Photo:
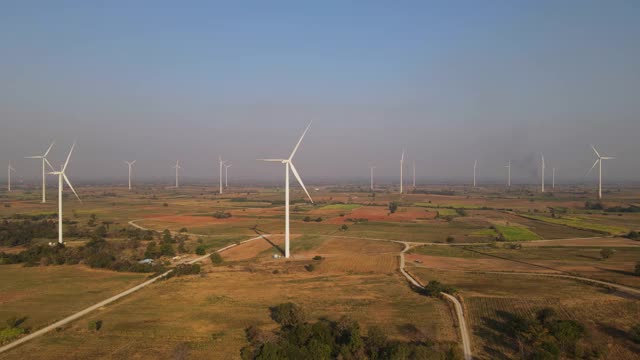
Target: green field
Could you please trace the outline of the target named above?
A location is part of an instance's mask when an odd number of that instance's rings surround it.
[[[506,241],[522,241],[537,240],[541,239],[538,235],[524,227],[518,226],[511,226],[495,225],[495,227],[499,233],[503,236]]]
[[[628,229],[617,226],[606,225],[589,222],[582,219],[573,217],[569,218],[555,218],[544,216],[538,215],[534,215],[520,214],[520,216],[531,219],[550,223],[554,224],[563,225],[574,228],[595,231],[607,234],[624,234],[630,230]]]

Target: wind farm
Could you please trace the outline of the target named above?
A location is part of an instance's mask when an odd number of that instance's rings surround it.
[[[14,2],[3,7],[0,73],[0,160],[6,168],[0,180],[0,359],[78,359],[557,360],[635,360],[640,358],[640,181],[637,65],[640,9],[629,3],[528,2],[514,6],[492,3],[331,3],[188,3],[178,6],[138,3],[76,4]]]

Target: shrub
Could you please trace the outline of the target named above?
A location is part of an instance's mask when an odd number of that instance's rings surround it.
[[[103,322],[102,320],[93,320],[88,322],[88,330],[91,331],[98,331],[102,328]]]
[[[636,263],[634,273],[636,276],[640,276],[640,261]]]
[[[451,243],[455,242],[455,238],[452,236],[447,236],[446,241],[447,243]]]
[[[313,257],[313,260],[320,260],[324,259],[321,257],[323,256],[317,255]]]
[[[398,208],[398,203],[394,201],[393,201],[389,203],[388,208],[390,213],[392,214],[396,212]]]
[[[216,252],[215,252],[210,255],[210,259],[213,265],[219,265],[223,263],[223,260],[220,254]]]
[[[607,259],[612,256],[614,252],[612,249],[609,248],[605,248],[600,251],[601,258],[604,259],[602,260]]]
[[[174,276],[178,276],[191,275],[198,274],[201,272],[201,268],[199,264],[181,264],[177,265],[173,272],[168,275],[168,278]]]
[[[212,217],[219,219],[226,219],[231,217],[233,215],[229,212],[227,212],[220,210],[221,211],[217,211],[211,215],[214,216]]]
[[[291,326],[304,323],[305,319],[305,314],[302,308],[296,304],[289,302],[278,305],[270,308],[271,317],[274,321],[283,326]]]
[[[640,343],[640,324],[636,324],[630,329],[629,336],[633,342]]]
[[[305,269],[309,272],[313,272],[315,269],[315,265],[313,264],[307,264],[309,265],[305,265]]]
[[[206,248],[202,245],[196,247],[195,252],[197,255],[205,255],[206,253]]]
[[[419,291],[426,296],[436,297],[440,296],[441,292],[450,294],[454,294],[458,291],[456,289],[450,286],[447,286],[435,280],[431,280],[426,286]]]
[[[188,232],[188,229],[185,227],[182,228],[178,231],[181,233]]]
[[[633,240],[640,240],[640,233],[639,233],[636,231],[631,231],[624,237],[626,237]]]
[[[322,217],[319,217],[315,219],[315,222],[322,222],[323,221]]]
[[[304,217],[303,221],[306,222],[311,222],[312,220],[310,216],[305,216],[307,217]]]
[[[339,230],[342,231],[346,231],[348,230],[348,226],[345,224],[341,225],[341,226]]]

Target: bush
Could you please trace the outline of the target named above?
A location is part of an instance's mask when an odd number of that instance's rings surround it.
[[[317,255],[313,257],[313,260],[320,260],[324,259],[321,257],[323,256]]]
[[[633,342],[640,343],[640,324],[636,324],[631,328],[629,332],[629,336]]]
[[[0,345],[2,345],[10,342],[19,337],[26,332],[25,331],[25,330],[21,328],[5,328],[0,330]]]
[[[216,252],[215,252],[210,255],[210,259],[213,265],[221,265],[223,262],[223,260],[220,254]]]
[[[640,276],[640,261],[636,263],[634,273],[636,276]]]
[[[301,307],[296,304],[289,302],[278,305],[270,308],[271,317],[274,321],[283,326],[291,326],[300,324],[304,323],[305,319],[305,313]]]
[[[309,265],[305,265],[305,269],[309,272],[313,272],[315,269],[315,265],[313,264],[307,264]]]
[[[227,212],[220,210],[221,211],[217,211],[211,215],[214,216],[212,217],[219,219],[226,219],[231,217],[233,215],[229,212]]]
[[[305,216],[307,217],[304,217],[303,221],[306,222],[311,222],[312,220],[310,216]]]
[[[91,331],[98,331],[102,328],[103,322],[102,320],[93,320],[88,322],[88,330]]]
[[[612,256],[614,252],[612,249],[608,248],[605,248],[600,251],[601,258],[604,259],[602,260],[610,258]]]
[[[631,231],[624,237],[626,237],[633,240],[640,240],[640,233],[639,233],[636,231]]]
[[[452,236],[447,236],[446,241],[447,243],[451,243],[455,242],[455,238]]]
[[[348,230],[348,226],[345,224],[341,225],[341,226],[339,230],[342,231],[346,231]]]
[[[319,217],[315,219],[315,222],[322,222],[323,221],[322,217]]]
[[[455,288],[445,285],[436,280],[432,280],[423,288],[419,291],[424,295],[434,297],[439,297],[441,292],[442,293],[454,294],[458,291]]]
[[[196,247],[195,252],[195,254],[200,255],[205,255],[206,253],[206,249],[203,245],[199,245],[201,246]]]
[[[392,214],[396,212],[398,208],[398,203],[394,201],[392,202],[390,202],[388,206],[389,212]]]

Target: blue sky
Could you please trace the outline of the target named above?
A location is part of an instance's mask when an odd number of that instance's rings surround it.
[[[468,178],[468,165],[479,157],[485,178],[496,177],[506,159],[519,160],[521,181],[533,180],[532,156],[540,151],[569,177],[580,178],[593,161],[587,144],[592,143],[619,158],[607,165],[610,177],[621,180],[640,180],[637,158],[640,147],[635,139],[640,129],[638,95],[640,88],[640,3],[633,1],[385,1],[277,1],[179,2],[9,1],[0,6],[0,117],[4,130],[0,136],[0,162],[16,161],[25,177],[37,175],[37,167],[19,158],[45,147],[50,138],[59,141],[58,157],[75,137],[80,147],[74,159],[76,177],[89,178],[120,173],[124,158],[138,158],[142,176],[171,176],[169,164],[183,158],[186,174],[199,178],[216,173],[212,160],[221,152],[236,160],[234,168],[237,177],[279,176],[280,170],[252,162],[255,157],[286,155],[308,121],[315,120],[301,153],[298,167],[306,176],[367,177],[367,164],[376,162],[382,174],[393,175],[403,146],[418,164],[421,178]]]

